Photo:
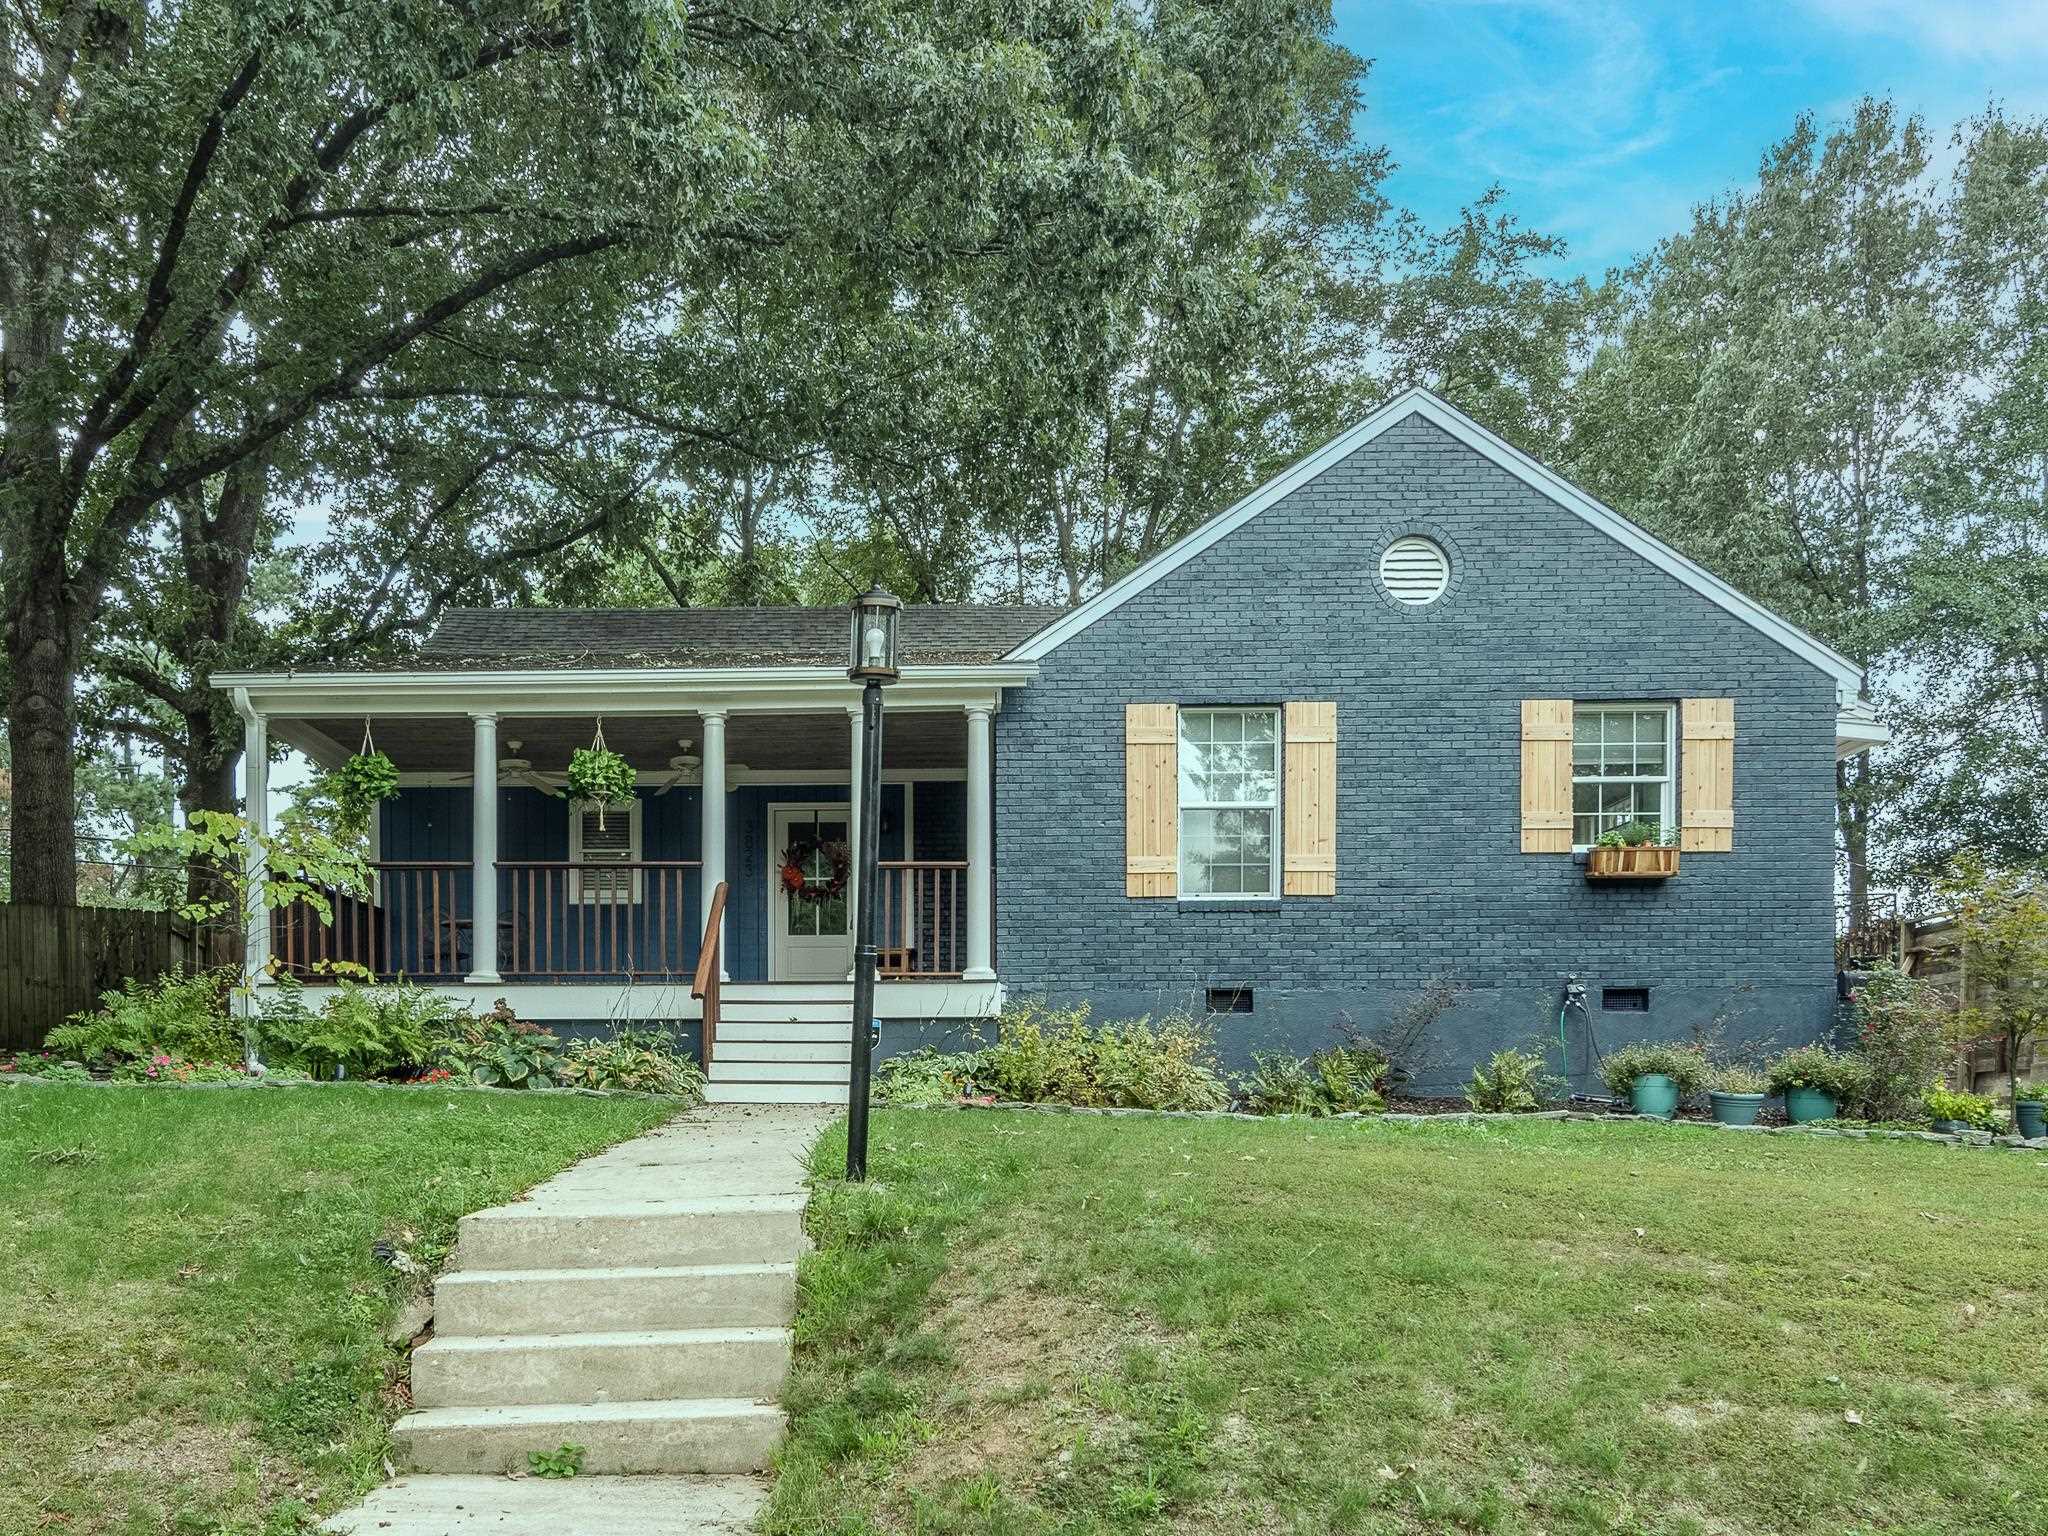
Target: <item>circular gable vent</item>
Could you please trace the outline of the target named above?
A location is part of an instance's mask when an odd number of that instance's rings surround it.
[[[1419,606],[1430,604],[1442,596],[1448,584],[1449,564],[1444,550],[1432,540],[1418,535],[1397,539],[1383,553],[1379,566],[1380,578],[1389,595],[1405,604]]]

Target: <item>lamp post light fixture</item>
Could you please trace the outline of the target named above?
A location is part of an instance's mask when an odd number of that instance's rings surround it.
[[[876,975],[875,915],[878,890],[883,711],[881,688],[899,677],[896,642],[900,600],[877,584],[851,604],[851,642],[848,677],[863,684],[860,803],[857,807],[856,925],[851,1032],[847,1177],[854,1182],[866,1178],[871,1060],[870,1032]]]

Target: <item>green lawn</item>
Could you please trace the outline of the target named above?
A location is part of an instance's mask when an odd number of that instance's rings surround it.
[[[774,1532],[1261,1531],[1644,1533],[1865,1532],[2041,1533],[2048,1516],[2048,1156],[1911,1143],[1754,1136],[1628,1123],[1422,1124],[1203,1121],[898,1110],[877,1115],[869,1187],[822,1182],[803,1279],[794,1427],[769,1518]],[[844,1167],[838,1132],[820,1149],[820,1169]]]
[[[360,1087],[190,1091],[46,1086],[0,1089],[0,1532],[225,1532],[297,1530],[305,1508],[326,1509],[381,1478],[386,1426],[403,1405],[388,1385],[399,1357],[381,1338],[409,1282],[372,1257],[373,1241],[388,1237],[430,1270],[442,1258],[460,1214],[505,1200],[590,1152],[667,1119],[673,1107],[649,1101]]]

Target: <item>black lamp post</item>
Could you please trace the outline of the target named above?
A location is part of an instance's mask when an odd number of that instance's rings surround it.
[[[882,686],[897,679],[896,633],[901,601],[877,585],[852,603],[849,678],[864,684],[861,795],[857,808],[856,933],[851,1034],[849,1125],[847,1177],[855,1182],[866,1179],[871,1059],[870,1030],[876,974],[875,910],[878,893],[879,830],[882,760]]]

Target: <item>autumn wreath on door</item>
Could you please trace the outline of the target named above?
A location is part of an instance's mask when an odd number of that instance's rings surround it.
[[[780,881],[785,892],[793,899],[821,906],[828,904],[845,893],[851,870],[851,854],[846,842],[799,839],[782,851]],[[809,872],[822,863],[830,875],[815,875]]]

